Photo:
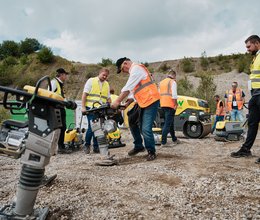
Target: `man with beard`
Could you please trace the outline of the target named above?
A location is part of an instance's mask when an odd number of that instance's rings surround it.
[[[260,40],[259,36],[255,35],[253,35],[249,37],[245,40],[247,51],[253,55],[254,57],[250,67],[250,80],[248,85],[250,86],[251,94],[252,96],[249,102],[248,106],[249,110],[248,125],[248,130],[247,137],[245,142],[242,146],[237,152],[233,152],[231,153],[231,157],[237,157],[235,158],[243,157],[247,157],[252,155],[250,150],[253,145],[257,135],[260,119]],[[258,159],[257,159],[256,163],[260,164],[260,158]]]

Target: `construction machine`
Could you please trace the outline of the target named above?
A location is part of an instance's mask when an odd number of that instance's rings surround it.
[[[202,138],[208,135],[211,131],[211,123],[210,110],[207,101],[200,99],[192,97],[184,96],[178,96],[178,106],[176,110],[174,121],[174,125],[175,131],[181,131],[188,138]],[[162,128],[164,124],[164,116],[163,112],[161,108],[159,108],[155,122],[155,128]],[[158,129],[153,129],[157,135],[159,133]]]
[[[125,109],[125,106],[119,106],[119,109],[113,109],[111,108],[109,103],[103,104],[102,104],[98,102],[94,102],[93,104],[93,108],[90,109],[83,113],[85,115],[92,114],[93,118],[90,123],[91,128],[94,133],[94,134],[97,139],[99,147],[101,159],[97,161],[96,161],[95,165],[102,166],[111,166],[116,165],[118,164],[117,160],[114,159],[114,155],[111,156],[109,152],[109,145],[110,147],[112,137],[108,134],[114,134],[112,133],[117,132],[118,128],[117,124],[114,119],[114,116],[119,113],[118,112],[121,108],[121,110]],[[121,138],[119,137],[121,136],[117,137],[115,138]]]
[[[14,201],[0,207],[0,220],[6,220],[10,219],[15,220],[44,220],[48,216],[49,207],[38,208],[34,208],[38,192],[44,180],[45,167],[49,164],[51,156],[57,154],[57,149],[61,126],[62,126],[60,109],[65,107],[71,109],[77,108],[75,102],[70,101],[66,101],[60,96],[51,91],[51,87],[50,78],[47,76],[42,78],[37,82],[36,87],[29,86],[25,86],[23,91],[7,87],[0,86],[0,92],[4,92],[3,99],[0,103],[5,108],[11,110],[19,110],[25,108],[28,112],[28,131],[24,132],[22,129],[26,127],[22,122],[18,122],[8,121],[4,123],[1,130],[0,151],[0,155],[15,158],[21,158],[20,160],[22,167]],[[43,89],[39,87],[47,81],[50,91]]]

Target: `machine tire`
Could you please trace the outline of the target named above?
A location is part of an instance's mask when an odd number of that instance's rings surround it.
[[[155,119],[153,123],[153,127],[157,128],[161,128],[162,122],[162,118],[161,120],[160,114],[158,111]]]
[[[187,122],[184,127],[183,132],[186,137],[191,138],[200,138],[203,132],[203,125],[199,122]]]

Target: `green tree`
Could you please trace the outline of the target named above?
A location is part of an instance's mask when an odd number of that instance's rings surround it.
[[[38,42],[39,41],[33,38],[26,38],[26,39],[20,42],[20,53],[23,54],[27,55],[32,53],[40,49],[41,49],[41,44]]]
[[[194,94],[193,86],[189,81],[187,78],[187,76],[183,77],[185,78],[180,79],[177,83],[177,93],[178,95],[193,96]]]
[[[47,64],[48,63],[52,63],[54,60],[54,56],[52,50],[49,48],[44,46],[39,52],[38,51],[37,57],[41,63]]]
[[[216,90],[216,85],[213,80],[213,77],[210,72],[202,72],[198,74],[197,74],[200,78],[200,83],[196,91],[196,97],[199,98],[203,99],[207,101],[208,101],[211,111],[214,111],[215,109],[215,102],[213,97],[214,97]]]
[[[101,63],[98,64],[104,67],[108,67],[107,66],[113,65],[113,60],[109,58],[102,58],[102,59]]]
[[[201,66],[203,70],[207,70],[209,66],[209,62],[205,51],[204,51],[201,56],[200,61]]]
[[[1,60],[5,58],[10,56],[19,57],[20,54],[19,49],[19,44],[14,41],[6,40],[8,41],[3,41],[3,42],[0,46],[0,58]]]

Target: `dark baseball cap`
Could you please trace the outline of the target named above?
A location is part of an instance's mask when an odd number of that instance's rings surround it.
[[[130,61],[130,59],[126,57],[125,57],[118,59],[116,62],[117,69],[117,73],[120,73],[121,71],[121,66],[124,61]]]
[[[64,74],[62,73],[68,74],[68,72],[66,72],[63,68],[59,68],[55,71],[59,74]]]

